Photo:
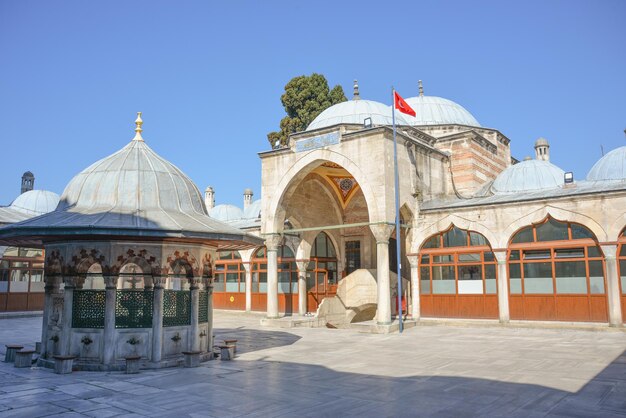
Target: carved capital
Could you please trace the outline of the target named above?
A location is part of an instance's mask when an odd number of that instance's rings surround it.
[[[388,244],[390,236],[393,230],[393,225],[383,224],[378,224],[374,225],[370,225],[370,228],[376,240],[377,244]]]
[[[200,280],[200,278],[196,277],[190,277],[192,278],[188,278],[188,281],[190,286],[190,290],[195,290],[199,288]]]
[[[104,276],[105,288],[108,290],[115,289],[117,288],[118,276],[116,275],[107,275],[109,276]]]
[[[418,268],[419,256],[415,255],[408,255],[407,257],[411,268]]]
[[[297,268],[299,273],[303,274],[306,273],[306,269],[310,260],[297,260],[296,262]]]
[[[282,242],[282,236],[279,234],[271,234],[266,237],[265,244],[267,251],[277,251],[279,246]]]
[[[602,253],[603,251],[606,260],[613,260],[616,258],[617,250],[617,245],[601,245]]]
[[[163,289],[163,287],[165,283],[166,277],[164,276],[159,276],[153,275],[152,278],[153,287],[156,289]]]
[[[67,289],[73,289],[75,288],[77,284],[78,278],[77,276],[64,276],[63,278],[64,288]]]

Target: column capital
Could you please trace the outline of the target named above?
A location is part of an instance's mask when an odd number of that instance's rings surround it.
[[[64,286],[66,289],[72,289],[76,287],[78,281],[78,277],[76,276],[63,276],[63,280]]]
[[[165,283],[166,277],[164,276],[157,275],[153,275],[152,278],[153,288],[156,289],[163,289],[163,287]]]
[[[297,269],[301,272],[304,271],[306,271],[307,266],[310,261],[311,260],[307,260],[301,259],[303,260],[296,260]]]
[[[616,258],[617,250],[617,245],[615,244],[602,244],[600,246],[604,254],[604,258],[607,260],[612,260]]]
[[[281,234],[275,233],[271,234],[268,234],[265,240],[265,244],[267,251],[277,251],[278,247],[281,243],[282,242],[282,238]]]
[[[105,287],[107,290],[116,289],[117,289],[118,276],[116,275],[106,275],[108,276],[104,276]]]
[[[407,258],[409,262],[411,268],[417,268],[419,263],[419,256],[417,255],[407,255]]]
[[[499,265],[506,264],[507,260],[507,251],[505,250],[493,250],[493,253],[495,257],[497,262]]]
[[[190,286],[190,290],[197,290],[199,287],[200,282],[200,278],[196,277],[190,277],[192,278],[188,278],[188,281]]]
[[[44,289],[46,293],[56,293],[58,292],[60,288],[60,284],[62,280],[62,276],[56,275],[48,276],[44,275],[45,286]]]
[[[391,234],[393,230],[394,226],[382,223],[378,224],[370,225],[370,228],[376,240],[377,244],[384,243],[388,243]]]

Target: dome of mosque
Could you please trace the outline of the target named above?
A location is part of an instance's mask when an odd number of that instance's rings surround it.
[[[406,101],[416,113],[415,117],[406,116],[406,119],[412,126],[429,125],[458,124],[479,127],[481,126],[471,113],[460,105],[450,100],[444,98],[433,96],[418,96],[405,99]]]
[[[308,126],[306,130],[309,131],[338,124],[357,124],[362,125],[367,118],[371,118],[372,125],[392,125],[392,118],[391,107],[379,102],[360,99],[357,83],[355,79],[354,96],[353,100],[339,103],[328,108],[318,115]],[[401,115],[396,112],[396,123],[400,125],[408,125],[407,120]]]
[[[250,206],[245,209],[243,213],[243,218],[248,219],[257,219],[261,217],[261,199],[258,199],[251,203]]]
[[[622,146],[609,152],[596,162],[589,172],[586,179],[589,181],[616,180],[622,180],[626,179],[626,146]]]
[[[228,204],[223,204],[213,207],[209,212],[209,216],[215,219],[222,221],[230,221],[237,220],[243,218],[243,211],[238,207],[234,205]]]
[[[11,203],[10,208],[28,215],[37,216],[50,212],[56,209],[60,199],[59,195],[53,192],[42,190],[31,190],[20,195]]]
[[[498,175],[494,181],[491,188],[494,193],[511,193],[526,192],[559,187],[564,184],[564,171],[558,167],[547,161],[539,160],[527,160],[511,166]]]

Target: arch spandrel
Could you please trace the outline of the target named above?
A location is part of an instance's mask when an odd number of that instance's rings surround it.
[[[263,226],[264,232],[276,232],[282,230],[284,218],[284,210],[281,206],[282,201],[289,198],[290,194],[294,192],[300,182],[312,171],[321,164],[325,162],[330,162],[339,165],[351,174],[358,183],[364,195],[368,208],[369,221],[384,220],[385,217],[379,206],[368,177],[359,167],[355,162],[343,155],[333,151],[325,149],[318,149],[307,153],[297,160],[282,177],[279,183],[275,188],[275,192],[263,212],[264,221]]]
[[[614,221],[607,229],[607,241],[618,241],[621,234],[626,228],[626,211]]]
[[[593,219],[585,215],[551,206],[544,206],[512,222],[506,228],[499,236],[498,248],[506,248],[510,240],[517,231],[526,226],[540,223],[549,216],[559,221],[576,223],[584,226],[591,230],[598,241],[602,242],[608,240],[608,235],[604,228]]]

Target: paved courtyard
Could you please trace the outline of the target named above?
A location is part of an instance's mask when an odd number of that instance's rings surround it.
[[[0,363],[0,417],[75,416],[107,417],[111,416],[276,417],[362,416],[383,417],[413,416],[456,417],[626,416],[626,333],[614,330],[593,331],[465,326],[421,326],[406,330],[404,334],[374,335],[341,329],[269,329],[258,326],[261,316],[216,312],[216,339],[231,337],[238,339],[239,356],[232,362],[210,361],[195,369],[174,368],[127,375],[121,373],[75,372],[69,375],[57,375],[47,368],[15,369],[12,364]],[[32,346],[39,339],[41,318],[0,319],[0,351],[4,359],[4,344],[21,343]]]

